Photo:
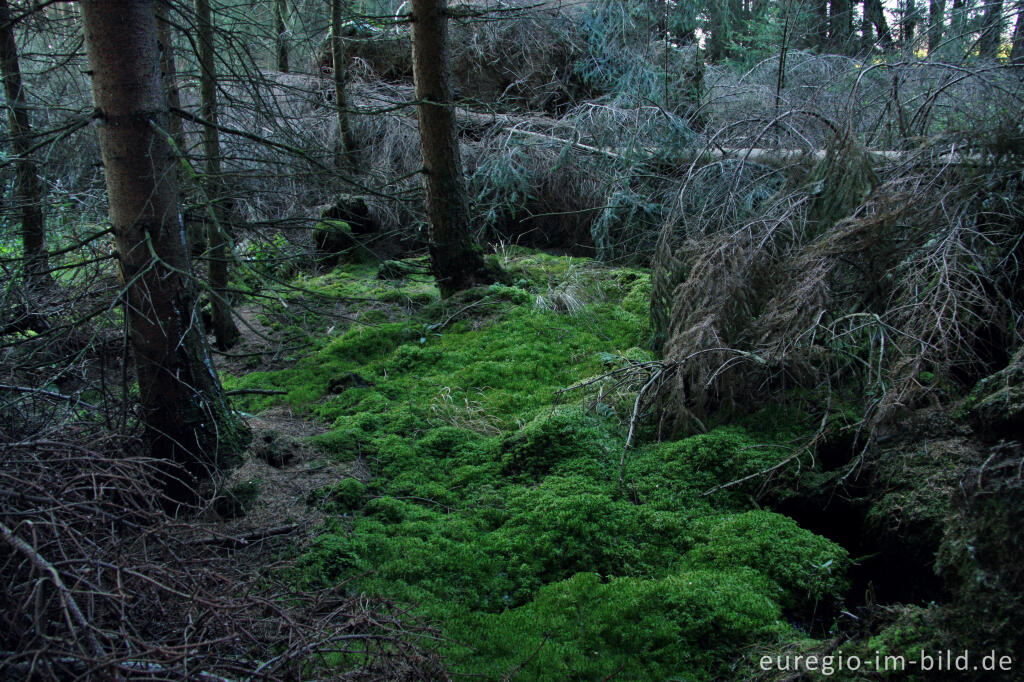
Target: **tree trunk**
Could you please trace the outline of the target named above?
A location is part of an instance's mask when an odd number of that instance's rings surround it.
[[[289,59],[288,48],[286,38],[287,31],[285,22],[286,8],[286,0],[275,0],[274,18],[275,24],[277,55],[277,69],[282,72],[288,72],[289,68]]]
[[[335,150],[334,160],[336,169],[355,169],[355,144],[348,117],[346,95],[346,60],[343,30],[343,0],[331,0],[331,45],[333,64],[333,78],[335,90],[338,124],[338,133]]]
[[[914,0],[905,0],[900,25],[901,29],[900,33],[901,49],[907,51],[913,50],[913,46],[917,23],[917,12]]]
[[[849,54],[853,48],[853,8],[850,0],[830,0],[829,34],[831,49],[838,54]]]
[[[109,198],[109,211],[124,287],[124,309],[137,372],[141,418],[150,454],[178,466],[167,467],[165,484],[171,498],[181,501],[193,498],[194,480],[232,457],[245,443],[248,431],[231,412],[211,362],[195,306],[195,291],[188,258],[169,143],[154,127],[167,129],[168,113],[162,87],[155,19],[155,0],[85,0],[80,3],[97,120],[97,133]]]
[[[1003,11],[1003,0],[987,0],[982,21],[982,31],[978,41],[979,49],[979,57],[983,59],[994,60],[998,57],[998,51],[1000,46],[1003,24],[1002,15]]]
[[[828,42],[828,30],[829,26],[828,17],[828,0],[810,0],[810,8],[808,12],[810,24],[808,28],[804,44],[808,47],[820,51],[826,50]]]
[[[157,20],[158,40],[161,51],[161,68],[168,105],[172,109],[181,109],[180,94],[178,86],[173,36],[168,18],[168,5],[163,2],[157,2]],[[179,116],[172,114],[169,119],[168,130],[179,152],[184,152],[184,136],[182,120]]]
[[[866,55],[870,54],[874,48],[874,34],[873,25],[865,7],[861,17],[861,52]]]
[[[240,334],[234,322],[228,297],[228,258],[227,211],[223,210],[226,199],[221,172],[221,158],[217,125],[218,115],[213,25],[209,0],[196,0],[197,29],[200,72],[200,116],[211,125],[204,126],[202,135],[205,159],[205,185],[208,210],[207,231],[207,256],[213,329],[217,347],[222,351],[237,343]]]
[[[891,32],[886,19],[882,5],[881,0],[864,0],[864,11],[870,18],[875,27],[879,43],[882,49],[886,51],[890,51],[894,48],[894,43]]]
[[[970,7],[966,0],[953,0],[950,22],[950,42],[956,45],[955,53],[959,56],[963,56],[965,45],[967,43],[968,33],[967,29],[968,23],[967,17]]]
[[[169,5],[163,2],[157,2],[157,17],[156,15],[158,41],[161,52],[161,68],[167,102],[172,111],[181,109],[180,92],[178,85],[173,34],[169,18]],[[190,254],[198,255],[205,249],[207,241],[201,226],[195,221],[191,221],[185,225]],[[167,131],[174,143],[177,155],[182,156],[186,154],[186,147],[182,119],[172,112],[169,118]],[[179,171],[177,175],[180,181],[181,175]]]
[[[458,291],[494,281],[494,276],[486,267],[480,251],[473,244],[469,230],[467,200],[460,153],[456,136],[447,33],[447,0],[411,0],[412,42],[412,57],[426,203],[429,225],[429,247],[432,271],[442,296],[446,297]]]
[[[15,194],[20,215],[23,252],[23,276],[26,287],[33,288],[46,285],[52,282],[49,272],[48,259],[45,242],[45,225],[42,209],[43,190],[37,174],[36,164],[31,157],[32,132],[28,115],[28,107],[23,88],[16,42],[7,0],[0,0],[0,64],[8,109],[8,117],[11,134],[11,148],[16,160]]]
[[[945,28],[944,20],[945,8],[945,0],[930,0],[929,7],[929,20],[927,41],[929,57],[939,51],[944,36]]]
[[[1013,63],[1019,63],[1024,62],[1024,0],[1018,0],[1016,7],[1017,14],[1010,55],[1010,61]]]
[[[732,20],[730,8],[730,3],[724,0],[716,1],[708,5],[708,17],[706,47],[709,61],[716,62],[724,60],[728,55],[731,33]]]

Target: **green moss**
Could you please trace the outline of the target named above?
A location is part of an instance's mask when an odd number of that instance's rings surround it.
[[[542,414],[519,430],[505,438],[501,445],[502,473],[507,475],[524,473],[534,476],[546,474],[555,464],[583,455],[608,454],[604,444],[610,440],[606,432],[598,425],[597,420],[589,416],[580,407],[561,407]]]
[[[318,489],[311,494],[307,501],[311,504],[319,506],[327,513],[345,514],[359,508],[366,497],[367,489],[365,484],[353,478],[347,478],[337,483]]]
[[[351,574],[363,570],[365,566],[366,547],[361,543],[359,538],[349,533],[342,531],[321,534],[317,537],[310,548],[297,561],[293,572],[295,581],[306,586],[318,586],[339,582]]]
[[[770,579],[777,588],[776,600],[785,608],[809,616],[839,602],[848,586],[845,575],[849,565],[848,553],[842,547],[797,525],[792,519],[769,511],[755,510],[743,513],[729,515],[716,520],[704,519],[700,526],[706,538],[686,554],[682,564],[693,567],[715,567],[721,570],[743,566],[753,569]]]
[[[690,571],[656,580],[621,578],[605,582],[592,573],[583,573],[545,587],[530,604],[502,613],[466,619],[460,632],[475,651],[457,649],[452,656],[465,662],[467,671],[493,679],[514,668],[523,679],[546,680],[589,679],[681,679],[706,680],[728,675],[729,662],[746,643],[779,629],[779,610],[768,595],[769,585],[755,574],[742,569],[728,572]]]
[[[321,489],[310,499],[334,516],[296,563],[293,580],[303,585],[338,585],[402,602],[441,627],[446,638],[440,645],[456,673],[498,678],[512,670],[523,679],[698,679],[729,678],[730,664],[754,640],[787,636],[778,614],[813,610],[813,602],[834,600],[842,589],[846,558],[839,548],[775,514],[748,511],[759,477],[704,497],[705,491],[761,471],[790,455],[789,449],[764,444],[798,428],[767,429],[768,418],[669,443],[637,444],[628,453],[623,490],[617,479],[626,430],[606,399],[593,410],[582,404],[585,394],[561,390],[617,367],[654,360],[647,350],[649,275],[639,270],[613,269],[589,261],[512,250],[505,264],[515,284],[483,287],[440,301],[429,279],[412,274],[399,281],[380,281],[373,267],[351,264],[305,282],[323,295],[363,300],[374,311],[376,326],[355,325],[328,339],[289,369],[236,379],[238,387],[281,388],[287,396],[253,399],[254,409],[282,402],[324,424],[328,430],[310,441],[332,458],[364,461],[374,476],[366,486],[351,478]],[[571,288],[581,304],[571,315],[534,307],[535,298]],[[340,381],[354,372],[362,381]]]
[[[790,450],[762,442],[765,436],[755,437],[742,427],[728,426],[677,441],[643,446],[629,455],[625,478],[632,495],[641,502],[663,509],[677,509],[698,506],[713,506],[720,509],[741,509],[749,505],[749,496],[764,483],[756,474],[780,462],[791,454]],[[722,490],[719,486],[738,481],[742,481]]]
[[[624,281],[620,283],[625,286],[629,286],[629,290],[622,301],[622,308],[635,315],[642,317],[649,315],[651,298],[652,286],[649,274],[636,275],[628,282]]]
[[[214,511],[223,518],[231,519],[243,516],[253,507],[259,496],[261,481],[258,477],[237,484],[221,495],[215,498],[213,502]]]
[[[507,565],[514,587],[510,603],[523,603],[541,585],[570,576],[578,572],[591,572],[606,576],[642,575],[660,572],[667,557],[680,554],[688,545],[687,518],[681,514],[660,516],[626,502],[613,500],[609,488],[580,477],[549,477],[538,487],[511,492],[508,520],[485,540],[491,551]]]

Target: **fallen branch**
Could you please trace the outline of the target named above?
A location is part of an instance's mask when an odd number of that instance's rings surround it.
[[[251,395],[286,395],[288,391],[269,389],[233,389],[235,390],[226,391],[224,396]]]
[[[194,540],[192,544],[207,545],[218,545],[230,547],[241,547],[273,537],[290,534],[299,528],[299,524],[290,524],[285,526],[263,529],[258,529],[242,535],[228,536],[209,536]]]
[[[64,611],[70,631],[75,632],[75,628],[71,621],[76,622],[86,636],[95,656],[102,659],[105,655],[105,650],[96,637],[91,627],[63,581],[57,569],[37,552],[34,548],[18,536],[5,524],[0,521],[0,533],[6,542],[23,555],[38,569],[48,574],[58,592],[65,607]]]

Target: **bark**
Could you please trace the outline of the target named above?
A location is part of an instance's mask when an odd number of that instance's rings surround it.
[[[1017,14],[1010,55],[1010,61],[1013,63],[1019,63],[1024,62],[1024,0],[1018,0],[1016,7]]]
[[[163,2],[157,2],[157,32],[161,55],[161,68],[167,102],[172,111],[181,109],[180,91],[178,83],[172,27],[169,21],[169,5]],[[197,255],[202,253],[206,246],[206,237],[203,230],[194,220],[185,226],[190,254]],[[184,155],[186,149],[182,119],[177,115],[172,114],[169,119],[167,131],[174,143],[177,155]],[[179,171],[178,178],[182,178]]]
[[[829,34],[832,50],[840,54],[849,54],[853,48],[853,12],[851,0],[830,0]]]
[[[728,50],[731,39],[731,30],[732,22],[730,3],[723,0],[710,3],[708,7],[708,23],[706,28],[707,36],[706,43],[709,61],[716,62],[724,60],[728,55]]]
[[[217,346],[221,350],[228,349],[238,341],[239,333],[234,322],[228,297],[228,258],[227,211],[223,208],[226,198],[221,171],[221,159],[218,128],[217,79],[215,60],[213,24],[209,0],[196,0],[196,9],[200,71],[200,116],[211,124],[203,127],[202,135],[205,159],[205,184],[208,208],[207,233],[207,256],[213,330]]]
[[[167,101],[170,109],[174,110],[181,109],[180,93],[178,84],[173,36],[168,18],[168,5],[163,2],[157,2],[157,20],[158,40],[161,51],[161,67]],[[182,120],[177,116],[170,116],[168,130],[180,153],[184,151],[184,136]]]
[[[289,72],[289,56],[286,38],[287,29],[285,24],[286,6],[286,0],[275,0],[275,6],[274,13],[277,51],[277,69],[282,72]]]
[[[951,42],[957,46],[956,51],[962,56],[967,40],[967,15],[970,7],[966,0],[953,0],[950,22],[950,34]]]
[[[0,64],[7,104],[9,125],[11,132],[11,149],[15,158],[15,192],[18,211],[20,215],[23,256],[23,274],[25,285],[30,288],[47,285],[52,281],[49,274],[48,257],[46,249],[45,224],[42,208],[43,189],[37,174],[37,167],[31,156],[32,131],[28,114],[28,107],[22,82],[18,52],[9,7],[7,0],[0,0]]]
[[[178,466],[167,466],[164,483],[170,496],[180,501],[191,499],[194,480],[231,458],[246,441],[247,431],[230,410],[213,368],[195,307],[196,296],[188,258],[169,143],[155,128],[166,129],[169,116],[161,82],[154,0],[86,0],[80,3],[93,92],[98,140],[106,177],[110,216],[124,289],[124,310],[137,373],[141,419],[149,452],[156,457]]]
[[[456,136],[447,33],[447,0],[411,0],[413,71],[429,229],[431,269],[443,297],[458,291],[494,281],[494,275],[487,270],[480,251],[474,246],[469,232],[468,209],[460,152]]]
[[[982,21],[982,31],[978,41],[979,49],[979,57],[983,59],[994,60],[998,57],[998,51],[1000,46],[1003,23],[1003,0],[987,0]]]
[[[873,51],[874,45],[874,35],[873,25],[867,11],[862,12],[860,31],[861,29],[861,53],[867,54]]]
[[[874,25],[878,38],[879,43],[883,50],[888,51],[893,50],[894,44],[891,32],[886,19],[882,5],[881,0],[864,0],[864,11]]]
[[[945,10],[945,0],[930,0],[929,7],[929,20],[927,42],[929,55],[935,54],[941,46],[945,30],[944,18]]]
[[[899,33],[900,49],[908,52],[913,50],[917,23],[917,12],[914,0],[904,0],[901,17],[899,23]]]
[[[331,0],[331,48],[333,64],[333,77],[337,109],[338,129],[335,151],[335,168],[353,170],[356,165],[355,153],[356,148],[348,116],[346,94],[346,61],[343,28],[343,0]]]

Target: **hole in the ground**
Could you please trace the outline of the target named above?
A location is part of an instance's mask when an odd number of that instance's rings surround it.
[[[867,505],[865,500],[834,495],[826,499],[812,497],[789,500],[777,506],[776,511],[791,517],[804,527],[843,546],[855,562],[848,574],[851,585],[846,605],[850,609],[872,603],[925,603],[943,598],[942,580],[934,573],[934,554],[939,538],[926,538],[931,529],[904,528],[892,533],[881,533],[867,524]]]

